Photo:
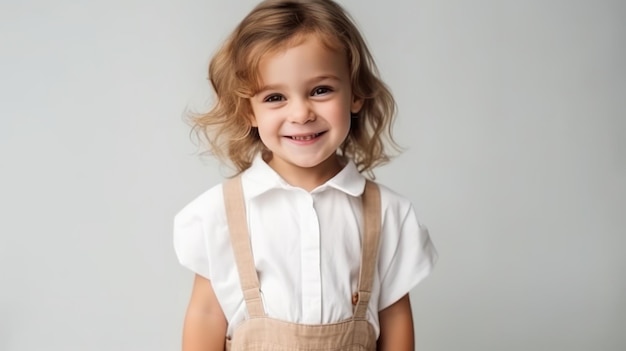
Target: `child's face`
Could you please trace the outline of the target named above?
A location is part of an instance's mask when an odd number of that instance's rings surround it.
[[[344,52],[331,50],[324,45],[317,36],[311,35],[299,44],[269,55],[261,60],[259,70],[262,89],[250,99],[253,112],[253,125],[257,127],[263,144],[272,152],[272,159],[268,162],[280,175],[299,174],[304,168],[319,174],[337,171],[340,166],[335,152],[346,138],[350,130],[351,112],[356,113],[360,110],[363,100],[354,98],[352,94],[347,56]]]

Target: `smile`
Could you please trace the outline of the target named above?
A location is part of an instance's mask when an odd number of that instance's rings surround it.
[[[287,136],[293,140],[300,141],[309,141],[314,139],[318,137],[324,133],[325,132],[320,132],[322,133],[317,133],[309,135],[291,136]]]

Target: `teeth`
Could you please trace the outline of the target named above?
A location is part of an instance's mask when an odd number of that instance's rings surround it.
[[[320,134],[312,134],[314,135],[302,136],[292,136],[291,138],[294,140],[303,141],[307,141],[311,140],[319,135]]]

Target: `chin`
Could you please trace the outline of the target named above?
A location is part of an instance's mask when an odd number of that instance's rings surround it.
[[[299,162],[290,162],[294,165],[300,168],[313,168],[319,166],[324,163],[323,161],[319,162],[311,161],[303,161]]]
[[[324,158],[316,158],[312,159],[302,160],[299,162],[295,162],[293,163],[297,165],[300,167],[304,168],[327,167],[333,168],[337,162],[333,159],[332,155],[330,155]]]

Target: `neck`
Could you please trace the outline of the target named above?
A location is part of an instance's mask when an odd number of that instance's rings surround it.
[[[291,165],[287,166],[278,164],[276,161],[270,157],[266,162],[271,167],[289,184],[295,187],[298,187],[310,192],[319,186],[325,183],[342,170],[342,164],[337,156],[330,157],[321,164],[314,167],[299,167],[295,165]]]

